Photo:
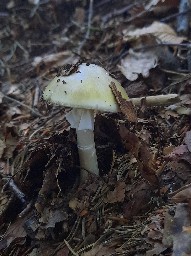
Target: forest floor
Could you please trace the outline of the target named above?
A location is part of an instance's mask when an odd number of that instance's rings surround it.
[[[9,0],[0,3],[0,155],[0,256],[70,256],[109,256],[125,255],[148,256],[161,255],[186,256],[191,255],[191,126],[190,122],[191,108],[191,51],[189,39],[191,2],[187,1],[169,0],[132,1],[128,0],[111,1],[107,0],[39,0]],[[97,113],[95,119],[95,139],[100,175],[89,174],[86,181],[80,183],[80,169],[75,130],[71,129],[65,117],[66,108],[49,104],[43,99],[43,90],[56,75],[59,68],[67,64],[75,64],[80,61],[97,64],[105,68],[125,89],[130,99],[143,97],[139,105],[133,107],[123,100],[119,101],[122,112],[117,114],[105,113]],[[159,95],[166,95],[171,98],[164,103]],[[151,105],[147,96],[155,96]]]

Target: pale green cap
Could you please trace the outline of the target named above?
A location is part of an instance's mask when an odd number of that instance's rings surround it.
[[[115,83],[116,88],[121,94],[124,99],[128,99],[126,92],[119,82],[115,79],[111,77],[105,69],[101,67],[94,64],[90,64],[82,63],[75,72],[69,75],[65,76],[58,76],[54,78],[46,88],[43,95],[44,99],[50,102],[67,107],[85,109],[91,109],[98,110],[104,112],[106,111],[111,112],[116,112],[120,111],[117,103],[110,87],[111,82]]]

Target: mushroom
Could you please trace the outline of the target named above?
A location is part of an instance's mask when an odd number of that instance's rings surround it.
[[[124,89],[117,80],[111,77],[105,69],[97,65],[82,63],[77,66],[68,74],[60,74],[55,77],[46,88],[43,95],[44,99],[52,103],[58,104],[63,106],[73,108],[70,112],[66,114],[66,118],[72,128],[76,128],[77,138],[77,144],[79,155],[81,170],[81,180],[84,181],[87,176],[87,171],[96,175],[99,175],[98,165],[94,137],[94,117],[95,111],[108,112],[116,112],[120,111],[117,103],[109,85],[113,82],[124,99],[129,99]]]

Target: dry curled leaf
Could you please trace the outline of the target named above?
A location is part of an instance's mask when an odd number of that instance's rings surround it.
[[[185,40],[185,37],[181,37],[177,36],[176,32],[168,25],[164,23],[155,21],[149,26],[138,29],[134,29],[129,31],[127,29],[123,31],[124,37],[124,39],[128,41],[139,37],[143,35],[148,34],[155,36],[160,42],[164,43],[179,44],[184,40]]]
[[[127,117],[128,121],[133,122],[137,122],[137,118],[136,111],[135,111],[133,103],[124,99],[119,91],[118,91],[116,86],[115,83],[111,82],[110,87],[114,95],[117,102],[122,113]]]

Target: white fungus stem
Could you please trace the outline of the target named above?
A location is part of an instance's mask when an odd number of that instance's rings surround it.
[[[88,171],[97,175],[99,175],[99,172],[97,158],[95,146],[94,137],[94,131],[92,130],[76,130],[77,136],[77,142],[79,155],[81,170],[81,179],[83,182],[86,178],[88,173]]]
[[[72,128],[76,128],[77,140],[77,145],[79,153],[80,164],[81,168],[81,181],[85,181],[89,172],[99,176],[99,172],[97,158],[94,139],[94,112],[93,110],[83,109],[74,109],[70,111],[70,112],[66,114],[66,118],[70,124]]]

